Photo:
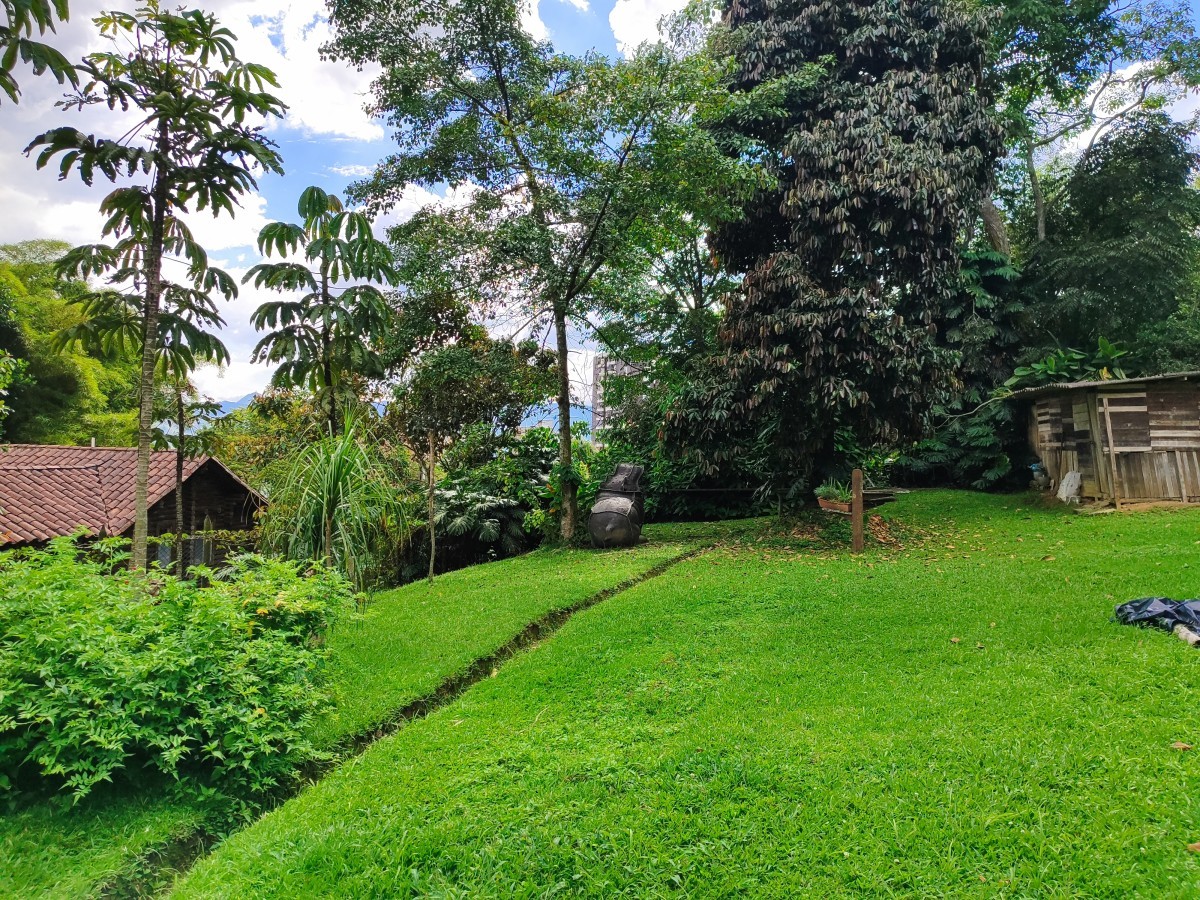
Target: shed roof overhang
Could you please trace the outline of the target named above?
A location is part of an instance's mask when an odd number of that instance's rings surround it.
[[[1055,383],[1027,388],[1014,392],[1005,399],[1025,400],[1034,399],[1047,395],[1069,391],[1100,388],[1108,389],[1137,386],[1141,384],[1170,381],[1192,382],[1200,382],[1200,370],[1134,378],[1116,379]]]

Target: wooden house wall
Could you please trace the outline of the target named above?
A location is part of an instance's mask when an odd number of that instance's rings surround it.
[[[1031,442],[1053,480],[1058,481],[1069,471],[1080,471],[1083,477],[1082,495],[1086,498],[1116,499],[1120,501],[1175,500],[1200,503],[1200,384],[1189,382],[1166,382],[1070,391],[1037,399],[1031,414]]]
[[[208,462],[184,483],[184,519],[186,532],[191,533],[203,530],[206,522],[211,522],[212,529],[219,531],[241,531],[253,528],[257,504],[250,492],[219,466]],[[175,494],[173,490],[149,510],[149,535],[154,536],[174,533],[176,528],[175,507]],[[189,542],[184,565],[191,565],[201,560],[200,538]],[[172,556],[165,546],[160,553],[160,562],[164,563]],[[213,559],[217,564],[222,559]]]
[[[1032,418],[1033,446],[1049,475],[1057,483],[1068,472],[1080,469],[1078,443],[1075,435],[1074,412],[1069,396],[1053,395],[1038,400],[1034,406]]]

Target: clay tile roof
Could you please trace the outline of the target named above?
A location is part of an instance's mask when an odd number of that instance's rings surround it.
[[[33,445],[4,445],[0,447],[0,545],[34,542],[72,533],[82,527],[94,534],[120,535],[133,526],[134,518],[137,449]],[[149,484],[149,502],[152,507],[174,489],[176,456],[172,451],[152,453]],[[210,459],[204,456],[184,461],[184,478],[189,478]]]

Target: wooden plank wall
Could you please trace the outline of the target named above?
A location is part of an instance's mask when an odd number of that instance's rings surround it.
[[[1139,387],[1120,386],[1111,389],[1079,390],[1041,398],[1034,405],[1030,423],[1030,442],[1056,484],[1069,470],[1081,471],[1083,478],[1082,495],[1086,498],[1113,499],[1113,469],[1117,477],[1115,493],[1120,502],[1175,500],[1200,503],[1200,382],[1166,382]]]
[[[1200,502],[1200,387],[1191,382],[1152,384],[1142,391],[1122,390],[1100,391],[1098,397],[1112,423],[1112,447],[1105,434],[1105,452],[1114,454],[1119,479],[1117,489],[1121,502],[1168,500]]]

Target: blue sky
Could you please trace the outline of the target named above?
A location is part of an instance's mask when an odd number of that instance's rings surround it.
[[[320,61],[317,50],[328,37],[323,0],[208,0],[203,4],[238,35],[238,56],[271,67],[281,80],[280,94],[290,108],[286,119],[268,126],[284,157],[286,174],[261,178],[258,194],[246,198],[236,219],[194,218],[190,224],[214,261],[239,276],[259,260],[254,244],[258,230],[269,220],[294,220],[296,199],[306,186],[314,184],[337,194],[389,152],[391,145],[384,130],[361,110],[372,73],[358,73],[342,65]],[[75,180],[59,182],[52,170],[40,171],[20,151],[36,133],[65,123],[105,137],[123,133],[120,116],[101,110],[62,112],[52,106],[63,91],[50,79],[25,78],[22,104],[0,106],[0,148],[8,164],[0,169],[0,243],[36,238],[56,238],[75,244],[99,241],[101,218],[96,208],[111,186],[99,183],[90,189]],[[570,52],[619,53],[619,39],[633,45],[654,35],[654,23],[683,0],[538,0],[523,16],[528,29]],[[258,337],[248,322],[251,311],[268,296],[245,285],[238,300],[222,309],[227,325],[222,335],[234,359],[226,371],[200,371],[196,381],[215,399],[236,399],[267,384],[269,370],[249,364],[250,353]],[[72,0],[70,21],[60,27],[53,41],[72,60],[105,46],[89,20],[104,8],[132,9],[134,0]],[[438,199],[435,193],[415,188],[381,224],[410,215],[424,204]],[[585,399],[589,390],[591,353],[581,346],[572,355],[577,394]]]
[[[321,16],[325,0],[205,0],[204,5],[238,35],[240,57],[272,67],[282,82],[280,94],[291,108],[286,119],[271,126],[271,136],[281,147],[287,174],[262,178],[259,194],[247,198],[237,220],[193,221],[193,228],[215,261],[238,276],[259,260],[253,244],[259,227],[271,220],[294,220],[296,197],[310,183],[337,194],[389,152],[391,145],[384,130],[362,113],[363,98],[372,76],[319,60],[317,50],[329,34]],[[98,241],[101,218],[96,208],[108,188],[99,183],[90,189],[75,181],[59,183],[51,171],[39,171],[20,151],[36,133],[65,123],[111,137],[124,131],[110,112],[98,110],[67,114],[52,107],[62,90],[49,79],[24,79],[25,96],[20,106],[0,105],[0,150],[8,163],[0,171],[0,244],[36,237],[58,238],[74,244]],[[655,24],[664,15],[682,6],[685,0],[535,0],[523,19],[531,33],[548,38],[560,49],[578,54],[592,49],[613,56],[655,36]],[[196,380],[215,399],[236,399],[267,384],[269,370],[249,365],[249,355],[258,337],[249,324],[250,312],[268,296],[245,286],[239,299],[222,310],[228,325],[222,335],[234,359],[225,372],[203,371]],[[55,41],[69,59],[102,47],[89,20],[102,8],[132,8],[134,0],[73,0],[71,22],[61,27]],[[581,344],[571,355],[577,398],[588,398],[592,352]],[[428,191],[413,189],[388,219],[405,217],[438,197]],[[1193,16],[1200,15],[1200,0],[1193,0]]]

